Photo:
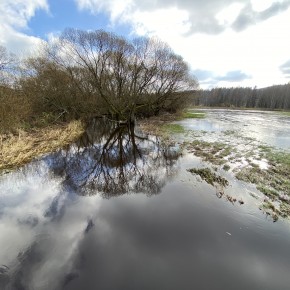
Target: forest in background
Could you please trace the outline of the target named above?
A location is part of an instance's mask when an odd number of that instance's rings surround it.
[[[283,85],[274,85],[269,87],[257,89],[258,88],[231,87],[233,88],[214,88],[210,90],[203,90],[197,91],[193,94],[193,105],[197,106],[216,107],[224,107],[247,108],[255,108],[275,110],[290,110],[290,83]]]

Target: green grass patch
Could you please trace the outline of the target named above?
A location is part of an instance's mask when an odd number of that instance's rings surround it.
[[[290,205],[287,203],[283,202],[280,206],[280,215],[285,218],[289,217],[290,215]]]
[[[282,151],[273,151],[269,150],[266,155],[265,157],[271,162],[275,164],[279,163],[278,164],[286,166],[290,168],[290,153]]]
[[[288,116],[290,117],[290,111],[280,111],[282,112],[278,112],[283,115]]]
[[[265,209],[268,210],[272,210],[274,213],[276,210],[275,206],[271,203],[272,202],[267,201],[265,202],[264,202],[262,206],[264,210]]]
[[[200,119],[205,118],[205,113],[201,112],[183,112],[181,116],[183,117],[181,118],[193,118]]]
[[[264,153],[271,152],[273,148],[269,146],[265,145],[259,145],[258,148],[260,151]]]
[[[273,201],[278,202],[277,208],[274,210],[270,201],[263,204],[262,208],[267,214],[271,215],[274,221],[278,219],[278,217],[290,217],[290,169],[290,153],[283,151],[279,151],[267,146],[259,146],[260,153],[261,157],[267,159],[269,165],[267,169],[263,169],[256,167],[246,166],[236,173],[236,178],[243,181],[255,184],[258,190]]]
[[[270,188],[263,185],[259,185],[258,187],[257,185],[257,189],[270,198],[270,199],[275,200],[279,197],[279,193],[275,190]]]
[[[183,126],[179,124],[166,124],[161,127],[167,132],[172,133],[185,133],[185,130]]]

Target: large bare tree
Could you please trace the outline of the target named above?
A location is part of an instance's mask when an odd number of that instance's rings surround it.
[[[127,40],[114,34],[99,30],[89,32],[75,29],[67,29],[56,42],[49,45],[47,52],[49,57],[67,70],[74,81],[80,84],[80,88],[87,88],[92,93],[99,98],[110,114],[118,119],[129,120],[133,120],[136,113],[144,112],[150,110],[153,114],[170,106],[179,96],[176,92],[195,88],[198,85],[196,79],[190,75],[189,67],[181,57],[175,54],[169,46],[157,39],[139,38],[132,41]]]

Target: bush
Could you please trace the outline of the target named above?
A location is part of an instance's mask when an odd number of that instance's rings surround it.
[[[31,114],[31,103],[18,91],[14,89],[4,86],[0,86],[0,133],[5,133],[10,132],[14,130],[19,127],[21,123],[28,118]]]

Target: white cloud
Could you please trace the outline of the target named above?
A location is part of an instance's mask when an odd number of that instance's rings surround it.
[[[234,21],[238,16],[240,12],[243,7],[243,4],[239,3],[234,3],[227,7],[226,7],[216,14],[216,18],[221,26],[229,27]]]
[[[27,25],[29,21],[35,14],[36,10],[41,9],[48,11],[49,9],[48,4],[46,0],[1,0],[0,5],[0,45],[3,45],[7,47],[7,49],[13,52],[25,54],[31,52],[42,40],[33,36],[29,36],[23,32],[27,29]]]
[[[287,79],[279,67],[290,58],[290,44],[288,37],[290,22],[290,0],[273,1],[269,0],[206,0],[202,1],[192,0],[179,1],[171,0],[157,0],[151,1],[129,0],[116,12],[116,0],[77,0],[81,9],[89,9],[93,13],[97,11],[106,11],[116,23],[123,22],[131,24],[133,33],[139,35],[156,35],[168,43],[175,51],[183,56],[191,65],[193,70],[208,71],[208,78],[205,82],[204,87],[217,84],[225,86],[242,85],[261,87],[279,83],[286,83]],[[247,77],[238,79],[235,83],[230,72],[239,72]],[[225,81],[228,75],[229,80]]]
[[[134,25],[133,30],[135,34],[140,35],[156,35],[154,34],[162,35],[163,38],[172,38],[177,36],[182,35],[188,32],[190,28],[188,17],[188,13],[173,7],[173,8],[164,9],[160,9],[150,12],[145,12],[137,11],[131,15],[127,15],[126,21],[131,21]]]
[[[125,15],[126,14],[129,9],[130,11],[133,1],[134,0],[121,0],[123,1],[117,0],[75,0],[76,3],[80,11],[81,10],[88,10],[92,13],[95,14],[101,12],[107,12],[110,16],[112,22]]]
[[[218,85],[234,85],[265,86],[280,83],[286,83],[288,80],[280,67],[290,59],[290,43],[288,39],[290,24],[290,0],[185,0],[181,1],[171,0],[122,0],[74,0],[80,11],[88,11],[93,14],[105,13],[109,16],[113,28],[121,23],[130,24],[132,29],[132,35],[142,35],[157,36],[166,42],[189,63],[194,71],[208,71],[208,79],[204,82],[204,87],[217,84],[215,81],[219,80]],[[26,34],[28,24],[30,19],[34,16],[37,9],[49,11],[48,0],[0,0],[0,45],[4,45],[12,52],[20,53],[30,51],[43,40]],[[233,72],[240,72],[248,77],[239,79],[235,84],[231,78]],[[229,82],[226,81],[225,76],[229,76]],[[51,31],[47,31],[48,36]]]

